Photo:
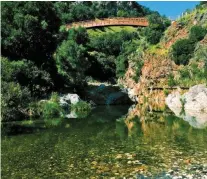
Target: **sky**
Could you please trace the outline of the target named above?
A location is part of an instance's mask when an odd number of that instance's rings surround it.
[[[151,10],[158,11],[161,15],[165,15],[169,18],[173,20],[175,20],[180,15],[187,9],[193,9],[198,3],[199,5],[199,1],[137,1],[138,3],[147,7],[151,9]]]

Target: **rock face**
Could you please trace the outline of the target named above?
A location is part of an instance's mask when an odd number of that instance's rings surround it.
[[[79,102],[80,101],[80,97],[76,94],[65,94],[67,95],[62,95],[64,96],[60,97],[60,105],[63,106],[68,106],[70,104],[75,104]]]
[[[142,103],[142,99],[146,98],[150,98],[154,100],[157,96],[158,94],[153,92],[155,91],[150,91],[149,88],[158,88],[168,86],[168,81],[167,77],[176,67],[176,66],[169,58],[164,55],[160,54],[155,54],[145,53],[142,59],[144,63],[142,68],[141,71],[141,75],[138,82],[133,79],[136,75],[136,66],[131,62],[130,61],[129,66],[123,78],[119,80],[119,84],[123,85],[127,89],[130,99],[139,103]],[[159,98],[155,99],[157,100],[165,102],[165,95],[160,93]],[[161,96],[163,96],[162,100]]]
[[[167,96],[166,101],[166,103],[170,109],[174,112],[176,116],[183,118],[185,121],[189,122],[190,125],[197,128],[203,128],[207,126],[207,89],[205,85],[200,84],[195,86],[191,87],[188,92],[187,92],[182,95],[178,92],[175,92]],[[183,105],[182,103],[181,101],[183,101]]]

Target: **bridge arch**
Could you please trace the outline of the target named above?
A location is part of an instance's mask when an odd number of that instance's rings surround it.
[[[143,17],[137,18],[129,18],[121,17],[117,18],[117,17],[115,18],[109,18],[99,19],[91,20],[76,22],[69,24],[66,25],[67,30],[69,30],[71,28],[76,28],[80,26],[86,28],[91,28],[107,26],[135,26],[146,27],[150,24],[149,23],[147,19]]]

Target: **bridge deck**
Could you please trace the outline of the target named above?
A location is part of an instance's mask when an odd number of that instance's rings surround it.
[[[130,26],[138,26],[145,27],[149,25],[149,24],[146,18],[106,18],[104,19],[100,19],[84,21],[76,22],[71,24],[67,24],[66,27],[68,29],[75,27],[74,28],[81,26],[82,27],[89,28],[105,26],[125,25]]]

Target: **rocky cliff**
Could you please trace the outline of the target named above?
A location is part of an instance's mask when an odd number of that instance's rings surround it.
[[[147,99],[148,101],[152,100],[154,102],[160,103],[164,103],[166,95],[179,87],[183,94],[186,90],[186,89],[193,85],[199,84],[205,82],[205,77],[202,79],[195,80],[190,83],[182,83],[181,75],[180,71],[185,70],[193,71],[193,65],[196,64],[198,68],[202,69],[205,64],[205,60],[200,59],[206,54],[198,56],[200,48],[205,52],[207,45],[207,34],[204,39],[197,43],[193,56],[188,65],[185,66],[181,65],[176,65],[171,58],[171,49],[173,44],[179,39],[188,38],[191,28],[195,25],[200,25],[207,29],[207,6],[205,5],[200,9],[195,9],[191,12],[186,14],[182,17],[176,21],[172,23],[170,27],[166,30],[159,44],[155,45],[151,45],[144,51],[142,56],[143,66],[141,70],[141,75],[138,82],[133,78],[136,74],[136,67],[133,62],[129,62],[129,66],[123,78],[119,79],[119,83],[123,85],[128,91],[129,96],[132,100],[137,102],[142,103]],[[169,80],[170,74],[174,80],[180,81],[178,85],[169,86]],[[194,58],[200,58],[195,62]],[[140,60],[139,56],[136,60]],[[193,74],[191,78],[193,78]]]

